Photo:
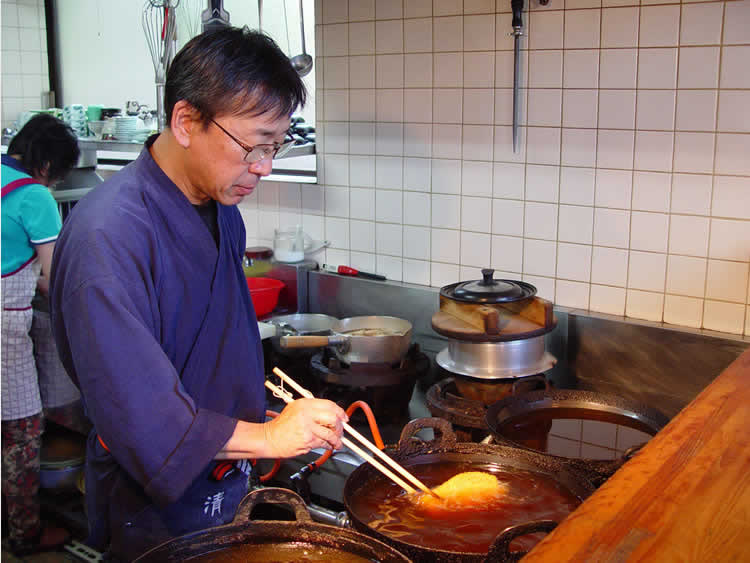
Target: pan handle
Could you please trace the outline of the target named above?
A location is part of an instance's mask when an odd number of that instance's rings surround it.
[[[279,343],[282,348],[300,348],[321,347],[329,346],[329,337],[325,336],[292,336],[286,335],[279,338]]]
[[[250,516],[254,507],[261,504],[272,504],[285,505],[291,507],[295,515],[295,519],[299,522],[312,522],[312,519],[302,498],[294,492],[288,489],[273,487],[265,487],[250,492],[242,499],[238,507],[234,518],[231,524],[242,524],[251,520]]]
[[[494,562],[517,562],[529,552],[523,551],[510,552],[510,543],[518,537],[537,532],[550,532],[557,527],[558,522],[551,520],[538,520],[508,527],[499,534],[491,546],[485,559],[485,563]]]
[[[451,447],[455,445],[457,441],[455,433],[450,422],[445,419],[434,417],[426,417],[412,420],[403,427],[398,444],[399,453],[407,452],[412,449],[415,441],[417,432],[424,428],[430,428],[436,431],[436,436],[433,441],[437,447]]]
[[[313,335],[307,336],[292,336],[288,335],[280,337],[279,343],[282,348],[312,348],[330,346],[343,345],[347,344],[348,340],[346,336],[335,335],[329,336],[317,336]]]

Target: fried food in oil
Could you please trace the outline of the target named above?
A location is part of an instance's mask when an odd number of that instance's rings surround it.
[[[457,474],[432,490],[441,498],[424,493],[419,496],[416,502],[420,508],[431,511],[439,511],[446,510],[450,511],[470,509],[475,505],[489,499],[505,494],[507,490],[507,486],[499,481],[495,476],[489,473],[478,471],[470,471]]]

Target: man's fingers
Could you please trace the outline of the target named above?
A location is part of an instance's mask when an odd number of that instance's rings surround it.
[[[317,426],[313,428],[313,432],[318,439],[322,441],[321,446],[332,449],[337,449],[341,447],[341,441],[338,434],[329,428],[322,426]]]

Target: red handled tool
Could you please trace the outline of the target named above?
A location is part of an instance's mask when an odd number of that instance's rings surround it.
[[[341,265],[337,266],[323,264],[321,268],[327,272],[336,273],[343,275],[355,276],[370,279],[384,281],[386,277],[378,274],[363,272],[348,266]]]

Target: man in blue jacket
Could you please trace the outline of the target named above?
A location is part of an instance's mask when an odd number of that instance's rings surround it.
[[[272,159],[287,148],[283,143],[292,112],[305,101],[305,88],[286,57],[268,36],[245,29],[230,28],[197,36],[180,51],[168,69],[165,96],[168,129],[149,139],[138,158],[79,202],[65,223],[55,251],[51,295],[53,326],[62,362],[79,387],[94,428],[88,440],[86,482],[91,545],[127,561],[168,538],[231,521],[238,503],[247,492],[247,463],[237,463],[235,470],[226,472],[221,460],[293,457],[316,447],[339,448],[346,413],[330,401],[303,398],[288,405],[276,419],[266,423],[262,346],[241,263],[245,245],[245,229],[236,205],[271,171]]]

